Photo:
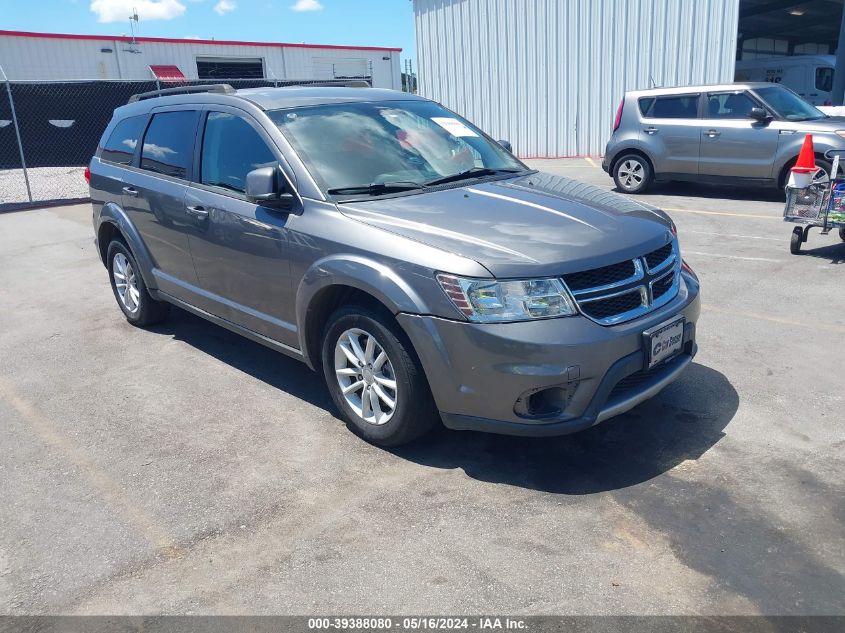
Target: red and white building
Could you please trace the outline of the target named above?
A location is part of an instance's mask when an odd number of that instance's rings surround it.
[[[400,48],[346,46],[214,40],[40,33],[0,30],[0,65],[9,80],[40,80],[47,81],[92,80],[209,79],[325,80],[339,78],[370,77],[374,87],[401,90]]]

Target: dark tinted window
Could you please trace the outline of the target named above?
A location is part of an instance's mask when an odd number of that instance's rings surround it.
[[[117,124],[103,148],[101,155],[102,159],[121,164],[130,164],[139,138],[143,132],[143,128],[146,121],[146,116],[138,116],[125,119]]]
[[[185,178],[191,161],[194,140],[196,121],[198,113],[194,111],[177,111],[154,114],[144,139],[141,157],[141,167],[148,170],[180,178]]]
[[[815,83],[816,89],[820,91],[831,92],[833,84],[834,69],[830,67],[820,67],[816,69]]]
[[[747,95],[742,93],[724,93],[722,94],[712,94],[708,96],[708,118],[739,119],[743,119],[748,118],[752,108],[761,106]]]
[[[201,182],[206,185],[217,186],[240,192],[245,191],[245,179],[248,172],[259,167],[275,165],[278,161],[267,145],[255,129],[242,118],[228,113],[210,112],[206,121],[201,163]]]
[[[199,79],[242,79],[255,78],[260,79],[264,78],[264,74],[263,63],[261,59],[227,60],[203,59],[198,59],[196,63],[198,76]]]
[[[682,96],[669,96],[653,98],[646,98],[640,99],[640,108],[644,117],[651,118],[682,118],[693,119],[697,118],[698,100],[700,95],[684,95]]]

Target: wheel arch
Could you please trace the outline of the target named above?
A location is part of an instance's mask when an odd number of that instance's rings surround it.
[[[652,174],[656,177],[656,173],[654,167],[654,162],[647,152],[641,148],[633,146],[629,146],[616,152],[611,160],[608,168],[609,172],[608,173],[612,176],[616,166],[623,157],[630,154],[638,155],[647,161],[652,171]]]
[[[306,364],[314,370],[320,366],[321,337],[329,316],[340,306],[356,302],[394,317],[401,312],[426,313],[425,303],[416,291],[389,267],[369,259],[353,255],[345,256],[339,255],[323,259],[315,263],[299,284],[296,295],[297,326],[300,333],[300,347]]]
[[[153,260],[138,231],[123,209],[112,203],[106,203],[100,212],[97,233],[97,245],[99,254],[104,265],[108,266],[106,255],[109,243],[116,237],[120,237],[127,245],[139,266],[141,275],[148,289],[157,290],[157,286],[153,271],[154,265]]]
[[[798,155],[796,154],[784,162],[781,167],[776,181],[778,188],[782,189],[785,187],[790,168],[797,162]],[[828,163],[832,162],[831,160],[825,157],[824,152],[820,152],[816,151],[814,154],[814,160],[822,160]]]

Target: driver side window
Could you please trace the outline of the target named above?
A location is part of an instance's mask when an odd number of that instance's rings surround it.
[[[708,118],[715,119],[745,119],[749,117],[752,108],[759,107],[757,103],[747,95],[743,93],[724,93],[720,94],[712,94],[708,95]]]
[[[276,165],[279,161],[256,130],[242,118],[233,114],[222,112],[209,112],[205,124],[200,168],[202,184],[240,193],[244,192],[247,173],[257,168]]]

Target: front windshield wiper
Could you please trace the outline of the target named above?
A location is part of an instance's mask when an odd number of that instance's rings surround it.
[[[333,195],[350,195],[361,194],[378,195],[382,193],[396,192],[424,188],[422,184],[410,181],[391,181],[393,182],[373,183],[368,185],[364,185],[334,188],[328,189],[327,192]]]
[[[483,167],[475,167],[464,171],[425,182],[424,186],[433,186],[482,176],[495,175],[506,173],[517,173],[524,170],[516,168],[502,168],[498,169]]]

